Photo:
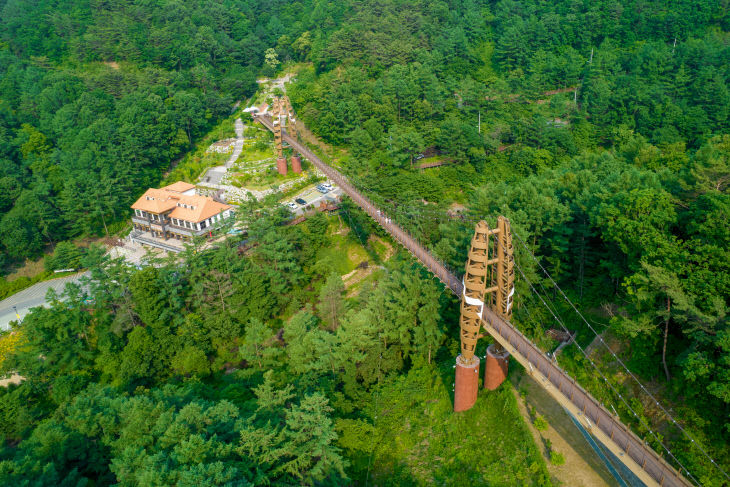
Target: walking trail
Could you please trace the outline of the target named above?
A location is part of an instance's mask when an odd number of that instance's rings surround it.
[[[201,182],[218,185],[226,173],[233,165],[235,163],[242,152],[244,137],[244,126],[241,118],[237,118],[234,123],[234,127],[236,135],[236,140],[233,152],[227,162],[223,165],[210,168],[206,173]]]

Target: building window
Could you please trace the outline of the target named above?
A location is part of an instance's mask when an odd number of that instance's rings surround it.
[[[206,228],[206,221],[202,221],[201,223],[200,221],[200,228],[202,229]]]

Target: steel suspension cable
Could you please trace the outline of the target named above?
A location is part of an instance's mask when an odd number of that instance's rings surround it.
[[[730,476],[699,444],[660,403],[648,390],[635,375],[631,372],[627,366],[610,347],[582,314],[550,275],[534,254],[530,250],[526,244],[519,235],[513,232],[530,257],[534,260],[555,287],[576,313],[595,335],[603,345],[611,354],[628,374],[639,386],[644,392],[662,411],[695,447],[730,481]]]
[[[680,467],[680,473],[685,472],[696,484],[701,486],[701,484],[692,474],[676,457],[672,452],[658,437],[651,427],[628,403],[624,397],[613,385],[598,367],[583,348],[575,341],[573,342],[612,391],[618,396],[621,401],[646,429],[657,442]],[[515,260],[515,266],[528,284],[532,291],[540,300],[544,306],[548,309],[555,319],[568,334],[569,331],[560,318],[554,314],[541,295],[537,291],[522,270],[521,266]]]
[[[644,419],[635,412],[627,402],[625,398],[620,394],[608,380],[593,361],[578,343],[576,341],[576,345],[589,362],[603,379],[604,381],[610,388],[621,400],[627,408],[647,429],[652,436],[664,449],[667,453],[680,467],[684,471],[690,476],[695,483],[700,484],[697,480],[691,473],[674,455],[661,441]],[[521,267],[515,262],[516,266],[525,280],[529,285],[533,293],[537,295],[556,320],[567,333],[569,333],[569,331],[562,321],[547,304],[540,294],[535,289],[531,282],[528,280]],[[695,442],[677,423],[655,399],[649,394],[661,408],[684,433],[692,442],[696,444]],[[715,464],[727,477],[727,475],[701,447],[698,447],[713,464]],[[515,234],[520,242],[526,249],[533,259],[536,259],[519,236],[520,235]],[[581,316],[592,331],[598,336],[598,335],[590,324]],[[461,220],[472,221],[471,215],[466,215],[467,218]],[[574,305],[568,300],[569,302],[576,312],[578,312]],[[557,285],[548,274],[549,278],[557,288]],[[568,297],[558,288],[565,299]],[[640,387],[648,393],[644,387],[639,383]],[[440,217],[438,219],[439,224],[443,221]],[[434,221],[433,215],[428,217],[433,221]],[[603,344],[604,343],[601,337],[598,337]],[[623,363],[622,364],[625,369],[630,373]],[[543,270],[547,274],[544,268],[538,263]],[[421,214],[422,219],[426,214]],[[397,205],[393,208],[397,211]],[[615,358],[619,358],[612,353]]]

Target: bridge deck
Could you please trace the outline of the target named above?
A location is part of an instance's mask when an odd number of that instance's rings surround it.
[[[692,485],[650,447],[581,387],[517,329],[488,308],[485,308],[483,326],[500,344],[506,348],[545,389],[633,472],[646,484],[673,487]],[[346,178],[336,170],[324,163],[309,149],[283,131],[283,139],[311,162],[329,178],[340,186],[347,195],[396,240],[418,259],[456,295],[461,296],[463,287],[461,281],[414,239],[398,226],[350,184]],[[271,120],[266,117],[256,117],[257,121],[273,131]]]

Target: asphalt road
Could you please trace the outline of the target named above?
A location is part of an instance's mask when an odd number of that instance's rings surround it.
[[[0,329],[5,330],[9,329],[10,321],[17,320],[16,313],[13,307],[17,308],[18,314],[23,317],[34,307],[43,306],[46,302],[45,297],[48,290],[52,288],[60,293],[68,282],[75,282],[88,273],[81,273],[73,275],[59,278],[38,283],[5,299],[0,302]]]

